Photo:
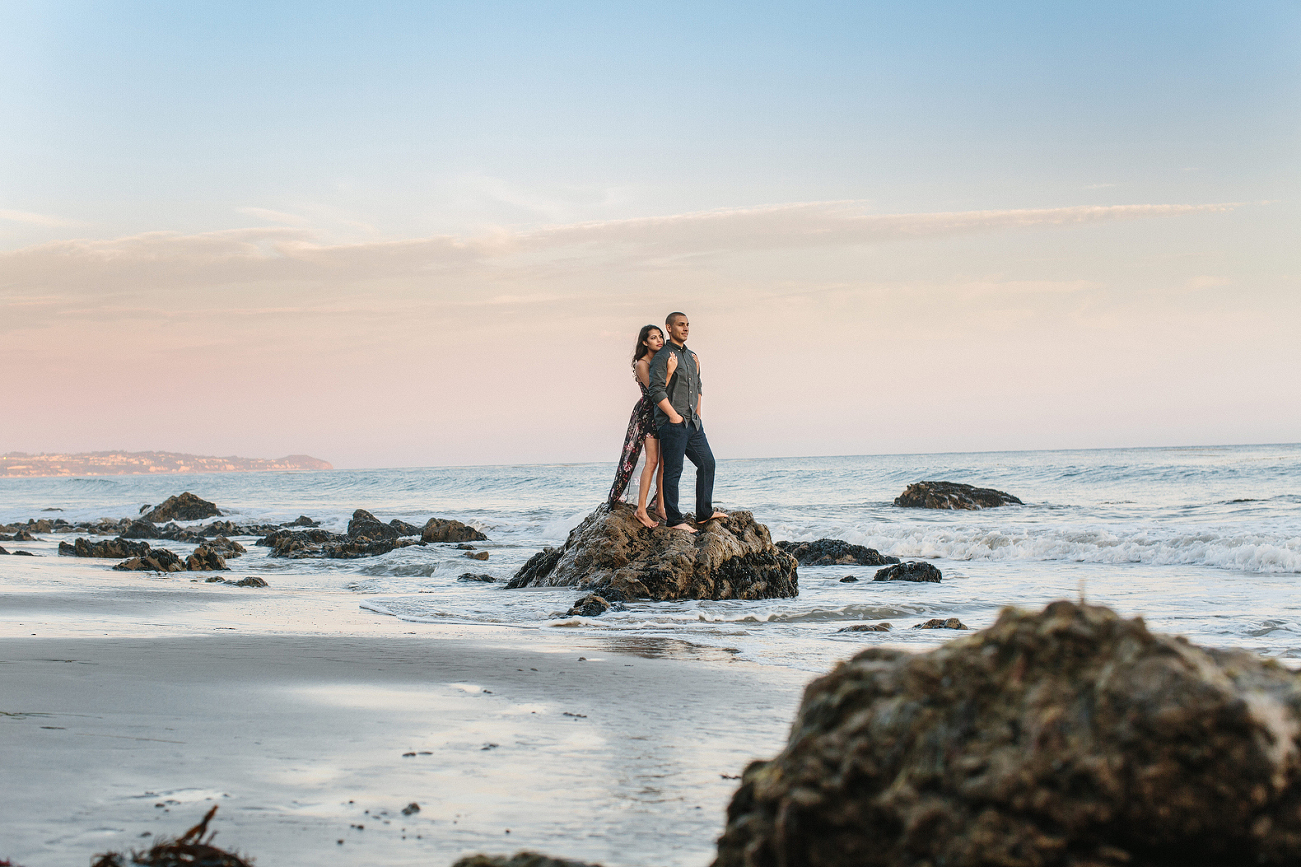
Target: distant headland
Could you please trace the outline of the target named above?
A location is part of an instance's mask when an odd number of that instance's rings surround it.
[[[328,462],[304,455],[291,455],[276,459],[204,456],[157,451],[135,452],[103,452],[34,455],[16,452],[0,455],[0,477],[20,477],[237,472],[300,470],[330,470],[334,467]]]

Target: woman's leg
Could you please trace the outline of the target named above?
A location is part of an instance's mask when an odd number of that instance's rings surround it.
[[[648,527],[654,527],[658,524],[647,514],[646,507],[650,483],[655,477],[657,467],[661,465],[659,444],[656,438],[647,435],[644,443],[645,461],[639,484],[636,516],[641,523]]]
[[[657,513],[661,519],[667,520],[664,502],[663,483],[663,477],[664,469],[662,453],[661,453],[657,464],[656,475],[656,487]]]

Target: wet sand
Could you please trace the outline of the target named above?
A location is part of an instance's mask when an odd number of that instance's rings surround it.
[[[252,855],[264,864],[446,865],[465,853],[531,849],[613,865],[708,864],[737,775],[754,758],[770,756],[783,744],[807,674],[741,662],[672,641],[617,646],[549,631],[413,624],[360,611],[358,594],[292,589],[255,590],[97,573],[93,582],[55,581],[30,562],[10,570],[0,597],[0,736],[8,781],[0,790],[0,856],[31,867],[87,863],[93,853],[149,844],[151,835],[178,835],[217,802],[216,844]]]

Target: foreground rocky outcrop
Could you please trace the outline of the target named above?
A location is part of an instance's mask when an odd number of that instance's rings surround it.
[[[166,523],[172,521],[184,521],[199,520],[210,517],[219,517],[223,514],[214,504],[186,491],[180,495],[172,496],[142,516],[142,520],[154,523]]]
[[[974,510],[1014,504],[1023,505],[1022,501],[1013,495],[990,488],[980,488],[965,484],[942,481],[924,481],[909,485],[901,495],[893,501],[896,507],[961,510]]]
[[[532,586],[574,586],[599,595],[604,601],[698,599],[753,599],[797,596],[797,560],[773,544],[766,527],[756,522],[750,512],[733,512],[726,518],[705,523],[696,535],[661,527],[648,530],[636,520],[632,507],[620,502],[613,507],[602,505],[577,526],[560,549],[545,549],[529,561],[506,586],[513,588]]]
[[[904,865],[1079,867],[1086,865],[1280,865],[1301,862],[1301,679],[1277,664],[1243,651],[1198,648],[1181,639],[1149,633],[1140,619],[1126,620],[1102,607],[1056,601],[1040,613],[1005,610],[994,626],[921,655],[873,647],[808,686],[786,750],[771,761],[752,763],[732,801],[714,867]]]
[[[900,562],[899,558],[881,554],[875,549],[850,543],[843,540],[824,538],[809,542],[799,542],[781,541],[774,543],[785,552],[794,556],[800,565],[818,566],[837,565],[883,566]]]

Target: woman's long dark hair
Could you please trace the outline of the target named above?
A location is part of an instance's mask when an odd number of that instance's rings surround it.
[[[638,336],[633,358],[634,363],[652,352],[645,343],[651,331],[659,331],[663,337],[663,331],[656,325],[650,324],[642,327]]]

